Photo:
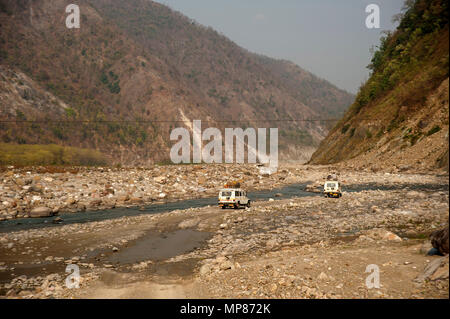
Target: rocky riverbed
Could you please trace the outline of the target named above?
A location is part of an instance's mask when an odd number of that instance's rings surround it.
[[[151,168],[66,168],[4,168],[0,173],[0,220],[22,218],[51,216],[60,213],[103,210],[118,207],[143,206],[153,203],[162,203],[185,199],[214,197],[225,183],[231,180],[241,181],[242,186],[250,191],[265,189],[272,189],[285,185],[297,183],[311,183],[310,191],[319,191],[328,172],[337,167],[292,165],[284,164],[273,174],[267,174],[263,167],[252,165],[179,165],[155,166]],[[370,173],[364,170],[357,171],[341,169],[339,173],[342,184],[357,184],[377,182],[385,185],[418,181],[432,183],[435,179],[435,174]]]
[[[177,166],[169,165],[150,168],[123,169],[115,168],[54,168],[18,169],[10,168],[0,173],[0,220],[7,219],[50,216],[58,213],[102,210],[117,207],[137,206],[176,200],[216,196],[219,189],[230,180],[240,180],[244,186],[250,190],[270,188],[297,182],[303,176],[297,171],[282,169],[276,174],[270,175],[265,173],[260,166],[248,165],[183,165]]]
[[[173,211],[154,215],[127,216],[111,220],[0,233],[0,295],[10,298],[153,298],[216,297],[253,298],[448,298],[448,258],[425,255],[431,247],[427,235],[447,223],[449,206],[448,175],[353,172],[342,170],[339,177],[344,184],[374,183],[381,186],[399,184],[406,185],[404,189],[345,192],[341,199],[329,199],[319,196],[285,198],[279,197],[257,202],[249,209],[235,210],[221,210],[214,206]],[[130,173],[126,187],[119,183],[119,176],[127,177],[126,170],[109,171],[91,170],[87,173],[45,173],[17,171],[3,173],[2,200],[14,191],[10,180],[28,177],[32,180],[37,176],[46,182],[31,182],[26,185],[42,185],[44,194],[53,194],[54,198],[38,203],[52,208],[51,201],[62,202],[69,196],[92,200],[93,189],[102,189],[106,182],[119,192],[129,192],[135,188],[154,189],[153,194],[163,192],[174,199],[188,195],[176,191],[176,183],[187,190],[191,187],[205,187],[205,194],[215,194],[225,180],[242,177],[253,189],[300,182],[320,183],[334,167],[315,167],[287,165],[271,176],[260,175],[257,167],[181,167],[182,172],[168,169],[159,175],[152,170],[135,170],[135,175]],[[79,290],[66,288],[66,265],[78,265],[81,277]],[[377,265],[380,271],[380,288],[369,289],[365,282],[367,265]],[[198,178],[224,169],[223,181],[209,178],[200,186]],[[89,192],[76,188],[67,188],[64,179],[71,176],[71,184],[88,185]],[[424,278],[423,274],[429,264],[438,265]],[[181,183],[176,180],[185,174],[192,174]],[[55,190],[51,185],[56,179],[61,187]],[[158,183],[162,175],[166,178],[164,184]],[[82,181],[76,181],[76,176],[85,176]]]

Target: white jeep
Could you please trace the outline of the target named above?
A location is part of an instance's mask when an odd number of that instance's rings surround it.
[[[250,207],[251,202],[247,196],[247,192],[240,188],[226,188],[221,190],[220,190],[218,198],[218,205],[224,209],[228,207],[235,208],[233,209],[238,209],[242,207]]]
[[[325,197],[327,197],[340,198],[342,195],[339,182],[337,181],[326,181],[324,185],[324,189],[323,192]]]

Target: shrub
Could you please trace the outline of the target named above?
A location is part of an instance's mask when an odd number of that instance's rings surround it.
[[[384,129],[382,128],[377,132],[376,137],[378,138],[382,137],[384,133]]]
[[[353,137],[355,132],[355,128],[352,128],[350,131],[350,137]]]
[[[16,115],[17,119],[22,120],[26,120],[26,116],[25,115],[22,111],[18,110],[16,110]]]
[[[69,117],[75,117],[75,113],[76,114],[74,109],[70,107],[69,107],[65,109],[66,115]]]
[[[430,136],[440,131],[441,130],[440,126],[436,125],[434,127],[429,130],[426,134],[426,136]]]
[[[347,124],[343,126],[341,130],[342,134],[345,134],[348,130],[350,126],[350,124]]]
[[[104,84],[106,84],[104,85],[108,84],[108,79],[106,74],[102,72],[101,76],[100,77],[100,81]]]
[[[112,83],[111,85],[111,82],[108,86],[109,89],[111,93],[117,94],[120,93],[121,89],[119,83],[119,81]]]

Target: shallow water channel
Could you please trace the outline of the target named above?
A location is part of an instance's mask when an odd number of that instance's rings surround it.
[[[196,208],[217,205],[217,197],[212,197],[208,198],[204,198],[183,200],[161,204],[151,204],[142,209],[138,207],[124,208],[125,207],[103,210],[58,214],[64,221],[60,224],[52,224],[54,217],[42,218],[31,218],[7,220],[0,222],[0,233],[46,227],[57,227],[61,225],[99,221],[120,218],[126,216],[134,216],[146,214],[155,214],[168,212],[176,210],[182,210],[190,208]],[[249,192],[249,197],[253,202],[271,199],[283,199],[295,197],[316,196],[321,196],[321,194],[308,192],[304,191],[306,184],[293,184],[279,188]],[[365,190],[400,190],[445,191],[449,191],[449,185],[433,184],[405,184],[383,185],[372,183],[367,184],[361,184],[347,185],[343,187],[343,192],[357,192]]]

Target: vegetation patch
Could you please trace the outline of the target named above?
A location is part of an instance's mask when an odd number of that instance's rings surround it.
[[[347,124],[343,126],[341,130],[341,133],[344,134],[347,132],[350,127],[350,124]]]
[[[429,130],[426,134],[426,136],[430,136],[440,131],[441,130],[440,126],[436,125],[434,127]]]
[[[120,85],[120,81],[118,75],[116,74],[112,71],[111,71],[107,74],[103,71],[100,77],[100,80],[103,84],[107,86],[111,93],[116,94],[120,93],[121,90]]]
[[[47,145],[13,144],[0,143],[0,165],[34,166],[63,165],[88,166],[93,166],[106,165],[108,161],[103,154],[95,150],[63,146],[52,144]]]

